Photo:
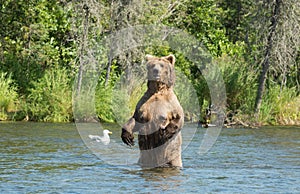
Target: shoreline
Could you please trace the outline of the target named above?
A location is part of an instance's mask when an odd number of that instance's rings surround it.
[[[233,123],[225,124],[221,127],[224,128],[243,128],[254,129],[258,129],[261,127],[281,126],[288,127],[300,127],[300,121],[296,121],[295,124],[259,124],[259,125],[254,123],[250,124],[246,124],[242,122],[240,123]],[[88,123],[93,123],[112,124],[119,124],[116,122],[108,122],[92,120],[84,121],[80,121],[74,122],[76,121],[64,122],[53,122],[39,121],[19,120],[2,120],[1,122],[0,120],[0,124],[13,123],[36,123],[55,124],[65,124]],[[199,122],[191,121],[185,121],[185,124],[193,124],[197,125],[198,123],[198,128],[205,128],[214,127],[212,126],[204,127],[199,124]]]

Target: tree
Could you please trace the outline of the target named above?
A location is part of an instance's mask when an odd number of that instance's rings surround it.
[[[257,95],[255,103],[255,112],[258,116],[262,101],[263,93],[265,89],[265,85],[267,77],[267,73],[269,69],[270,65],[270,60],[271,54],[273,47],[274,36],[275,36],[278,19],[280,12],[281,5],[282,1],[280,0],[276,0],[275,4],[274,5],[274,10],[271,16],[271,20],[270,29],[267,39],[266,48],[264,56],[264,59],[262,63],[262,68],[261,73],[259,77],[259,84],[257,92]]]
[[[49,1],[44,0],[38,1],[10,0],[6,1],[1,0],[0,6],[0,18],[2,22],[0,29],[0,70],[12,73],[12,77],[16,82],[21,93],[27,93],[33,79],[37,79],[43,76],[44,71],[55,66],[69,66],[70,63],[73,57],[73,42],[68,40],[70,40],[70,27],[68,22],[68,18],[69,11],[63,9],[64,3],[53,0]]]
[[[258,38],[264,41],[260,51],[265,53],[262,56],[261,71],[259,76],[257,94],[255,104],[255,110],[256,118],[258,118],[266,85],[266,80],[273,77],[273,81],[281,85],[281,87],[285,87],[287,80],[287,74],[297,67],[296,59],[299,49],[300,44],[299,31],[300,26],[299,17],[299,1],[291,0],[284,1],[280,0],[276,0],[272,1],[267,1],[263,3],[266,8],[270,8],[271,12],[270,17],[265,18],[268,14],[259,17],[265,17],[263,18],[257,18],[261,24],[257,29],[260,29]]]

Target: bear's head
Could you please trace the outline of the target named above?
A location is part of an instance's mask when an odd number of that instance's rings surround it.
[[[175,71],[174,67],[175,61],[175,56],[173,55],[169,55],[165,57],[157,57],[150,55],[146,55],[146,59],[148,75],[148,82],[156,82],[160,84],[164,84],[169,88],[173,86],[175,82]]]

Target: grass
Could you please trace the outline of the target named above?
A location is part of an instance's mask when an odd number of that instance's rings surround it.
[[[0,120],[8,120],[13,118],[10,118],[11,113],[13,113],[17,111],[18,107],[18,103],[19,103],[18,99],[18,95],[16,85],[15,87],[14,82],[11,77],[11,76],[6,73],[1,72],[0,75],[0,89],[1,87],[0,94]]]
[[[300,124],[300,97],[297,93],[295,88],[289,88],[285,87],[281,88],[277,85],[270,88],[267,92],[263,100],[261,108],[260,113],[259,121],[263,124],[280,125],[291,125]]]
[[[30,120],[36,121],[53,122],[67,122],[72,120],[72,105],[71,94],[70,79],[66,70],[57,68],[55,69],[51,69],[46,71],[43,77],[38,80],[33,82],[33,88],[29,89],[30,94],[28,95],[24,109],[27,113]]]

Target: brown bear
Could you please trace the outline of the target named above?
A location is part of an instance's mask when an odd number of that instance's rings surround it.
[[[181,147],[182,141],[181,132],[184,122],[184,115],[183,110],[173,90],[175,79],[175,71],[174,67],[175,61],[175,56],[171,55],[161,58],[149,55],[146,55],[146,61],[148,73],[147,75],[148,79],[147,85],[148,89],[138,103],[133,116],[129,120],[122,128],[122,132],[121,137],[124,143],[130,146],[134,145],[134,138],[133,133],[138,131],[138,141],[140,152],[140,157],[138,163],[143,167],[182,167],[181,152]]]

